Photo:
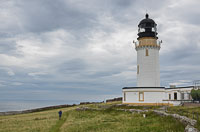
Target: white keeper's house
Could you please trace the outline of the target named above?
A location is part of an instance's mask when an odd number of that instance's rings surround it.
[[[122,91],[123,93],[123,103],[125,104],[142,105],[165,105],[174,106],[182,104],[184,102],[188,102],[192,100],[190,93],[194,86],[182,87],[172,87],[168,88],[162,87],[160,85],[160,76],[159,55],[159,49],[160,51],[162,41],[158,41],[157,32],[157,25],[154,20],[150,19],[148,14],[145,14],[145,19],[141,20],[138,26],[138,35],[137,42],[133,42],[135,43],[135,48],[137,52],[137,87],[124,87]]]

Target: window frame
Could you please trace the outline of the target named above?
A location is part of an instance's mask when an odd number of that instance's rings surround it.
[[[139,92],[139,101],[144,101],[144,92]],[[141,95],[143,95],[141,96]],[[142,97],[142,98],[141,98]]]
[[[185,100],[185,93],[181,93],[181,100]]]
[[[171,100],[171,94],[169,94],[169,100]]]

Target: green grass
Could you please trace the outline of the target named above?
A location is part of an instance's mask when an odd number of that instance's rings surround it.
[[[129,112],[120,111],[116,110],[122,107],[109,107],[113,104],[111,103],[107,104],[100,104],[80,105],[95,108],[104,108],[100,110],[77,111],[74,109],[78,106],[67,108],[62,108],[63,114],[61,121],[58,118],[58,112],[60,109],[51,110],[45,111],[26,114],[15,115],[7,116],[0,116],[0,132],[119,132],[167,132],[165,131],[172,132],[180,132],[184,131],[185,126],[171,117],[162,117],[155,114],[151,112],[146,113],[148,117],[144,118],[142,114],[135,113],[133,114]]]
[[[50,129],[50,132],[60,132],[60,130],[61,126],[65,123],[69,115],[69,112],[68,111],[63,114],[61,119],[57,121],[55,125]]]
[[[177,114],[185,116],[190,118],[193,119],[193,118],[197,120],[197,123],[195,127],[199,130],[200,130],[200,107],[189,107],[179,106],[175,106],[173,107],[169,107],[168,109],[169,113],[177,113]],[[198,120],[197,117],[197,113],[198,115]]]
[[[136,114],[138,113],[133,114],[129,112],[119,111],[118,111],[114,109],[106,109],[108,110],[104,110],[74,111],[70,112],[70,113],[66,121],[62,126],[60,130],[62,131],[60,132],[131,132],[163,132],[167,131],[180,132],[184,131],[185,126],[178,121],[175,120],[171,117],[164,117],[158,116],[151,112],[148,112],[146,118],[144,118],[142,114]]]
[[[0,132],[46,132],[50,131],[55,124],[56,126],[58,119],[58,113],[59,109],[54,109],[56,110],[50,110],[39,112],[31,113],[27,114],[23,114],[6,116],[0,116]],[[76,108],[74,107],[69,107],[71,108],[67,108],[61,109],[65,112],[64,113],[70,110]]]

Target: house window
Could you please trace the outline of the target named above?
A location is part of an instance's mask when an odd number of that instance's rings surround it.
[[[181,100],[184,100],[184,93],[181,93]]]
[[[124,92],[124,101],[126,101],[126,92]]]
[[[137,65],[137,74],[139,74],[139,65]]]
[[[169,94],[169,100],[171,100],[171,94]]]
[[[149,56],[148,49],[146,49],[146,56]]]
[[[144,101],[144,92],[139,92],[139,101]]]
[[[174,93],[174,100],[177,100],[177,93]]]

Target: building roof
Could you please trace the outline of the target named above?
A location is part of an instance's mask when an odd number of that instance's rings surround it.
[[[165,89],[165,87],[125,87],[121,89],[139,89],[142,88],[140,89],[145,88],[152,88],[161,89]]]
[[[185,87],[178,87],[172,88],[158,87],[125,87],[121,89],[140,89],[149,88],[162,89],[173,89],[186,88],[190,88],[195,86],[187,86]]]
[[[169,88],[164,88],[167,89],[173,89],[186,88],[192,88],[190,87],[194,88],[194,86],[187,86],[185,87],[181,87]]]

